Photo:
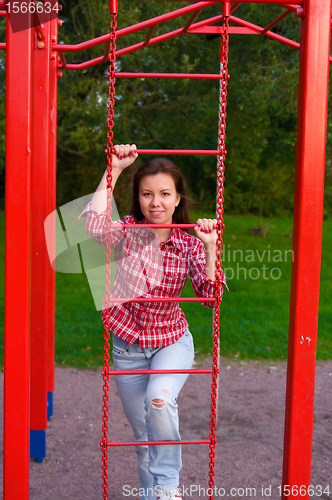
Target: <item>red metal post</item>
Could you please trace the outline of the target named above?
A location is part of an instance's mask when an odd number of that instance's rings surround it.
[[[4,390],[4,478],[3,482],[4,500],[28,500],[29,492],[29,369],[30,319],[30,264],[31,248],[30,243],[31,229],[31,124],[32,46],[32,30],[28,29],[13,33],[7,16],[6,111],[6,191],[5,214],[5,327]]]
[[[50,121],[49,126],[49,171],[48,194],[49,198],[48,215],[56,210],[56,163],[57,153],[56,149],[57,133],[57,90],[58,52],[51,52],[50,71],[50,113],[49,117]],[[53,413],[54,372],[55,350],[55,272],[48,261],[47,273],[48,271],[48,290],[47,297],[48,301],[47,312],[47,359],[48,381],[47,385],[48,397],[48,419]],[[51,43],[58,43],[58,28],[57,17],[50,22],[51,34]],[[55,243],[55,226],[52,228],[54,236],[53,240]]]
[[[289,342],[286,405],[283,480],[284,489],[282,498],[309,498],[308,489],[310,481],[314,399],[315,362],[318,317],[323,209],[327,109],[329,56],[330,40],[330,0],[307,0],[305,7],[305,14],[301,21],[301,31],[297,151],[295,186],[293,241],[294,261],[292,267],[291,302],[290,307]],[[290,495],[288,493],[286,485],[289,485]]]
[[[110,0],[109,3],[110,11],[110,15],[119,13],[118,12],[118,0]]]
[[[48,214],[48,194],[49,124],[49,89],[50,67],[50,22],[45,22],[43,26],[44,40],[40,41],[34,31],[33,58],[33,107],[32,140],[33,147],[32,162],[32,230],[31,289],[31,376],[30,403],[31,457],[40,460],[45,457],[46,449],[47,408],[47,280],[49,263],[44,232],[44,221]]]
[[[223,0],[222,5],[222,13],[224,17],[229,17],[231,12],[231,7],[230,0]]]

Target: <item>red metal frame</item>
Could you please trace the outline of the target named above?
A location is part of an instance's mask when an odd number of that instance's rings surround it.
[[[31,222],[31,124],[32,102],[32,30],[28,29],[14,34],[7,18],[6,117],[6,190],[5,213],[5,337],[4,378],[4,470],[3,487],[5,500],[27,500],[29,491],[29,433],[30,403],[29,399],[30,343],[30,302]]]
[[[300,50],[300,71],[297,155],[295,187],[293,248],[295,257],[292,269],[289,350],[287,385],[283,485],[298,486],[310,484],[311,445],[312,436],[315,358],[317,326],[321,246],[328,79],[328,64],[332,59],[329,55],[331,22],[330,15],[331,0],[309,0],[286,4],[280,0],[265,0],[259,3],[276,3],[287,10],[264,28],[231,15],[230,20],[237,25],[230,28],[230,33],[247,33],[263,35]],[[7,19],[7,40],[0,47],[7,50],[6,99],[6,226],[5,335],[4,500],[28,500],[29,438],[29,367],[30,317],[31,154],[32,41],[33,29],[13,34]],[[213,25],[221,20],[219,16],[195,22],[204,10],[221,0],[188,0],[190,5],[155,18],[117,31],[119,37],[145,29],[149,30],[141,43],[117,51],[117,57],[185,33],[220,32],[220,27]],[[63,69],[74,70],[91,66],[107,59],[110,34],[76,45],[62,45],[57,43],[57,28],[55,20],[52,24],[52,50],[61,56]],[[49,189],[48,211],[55,210],[56,77],[58,60],[52,58],[49,95],[51,115],[48,137],[44,138],[45,143],[49,140]],[[54,358],[54,273],[48,269],[47,315],[48,333],[48,390],[54,390],[53,364]],[[271,32],[271,28],[288,15],[295,10],[298,16],[305,15],[301,21],[301,44]],[[67,64],[63,52],[79,51],[103,43],[105,47],[104,56],[79,64]],[[153,27],[186,14],[192,14],[182,28],[153,38]],[[220,75],[208,75],[120,73],[117,77],[168,78],[202,78],[219,79]],[[141,154],[218,154],[218,151],[185,150],[140,150]],[[210,301],[214,299],[192,298],[177,298],[176,301]],[[243,0],[232,4],[231,13],[243,2],[258,3],[257,0]],[[32,147],[37,148],[39,135],[36,134]],[[5,9],[5,2],[0,0],[0,8]],[[16,319],[19,306],[19,325]]]
[[[58,54],[52,51],[50,58],[50,102],[49,107],[50,111],[49,120],[49,163],[48,186],[49,206],[48,213],[53,213],[56,209],[56,164],[57,124],[57,88]],[[48,393],[54,393],[54,372],[55,350],[55,271],[48,262],[47,274],[48,272],[48,279],[47,283],[48,291],[47,295],[48,299],[47,318],[47,362],[48,376],[47,389]],[[51,43],[58,43],[58,19],[56,18],[50,22],[51,36]],[[55,233],[55,225],[53,228],[54,237],[52,241],[56,242]]]
[[[49,203],[48,189],[49,149],[49,109],[50,101],[49,90],[51,42],[50,23],[46,22],[44,26],[43,48],[39,49],[37,45],[39,38],[35,30],[34,36],[33,59],[33,109],[32,132],[32,239],[31,278],[31,371],[30,408],[30,430],[46,430],[47,426],[47,312],[48,300],[47,293],[48,289],[47,284],[49,263],[44,232],[44,221],[48,215]]]
[[[194,21],[204,8],[208,7],[216,3],[221,0],[202,0],[193,2],[194,5],[188,6],[152,19],[117,31],[117,38],[145,29],[149,27],[149,31],[144,41],[140,43],[126,48],[116,53],[117,57],[146,47],[151,45],[185,33],[221,33],[221,27],[211,25],[220,21],[223,16],[218,16],[193,24]],[[106,61],[107,59],[109,40],[109,33],[95,39],[75,45],[55,44],[53,50],[59,51],[62,62],[63,69],[74,70],[87,68]],[[299,44],[282,36],[272,32],[270,29],[290,14],[290,11],[300,11],[303,0],[292,4],[286,4],[282,1],[278,2],[266,1],[258,3],[278,3],[287,10],[270,23],[267,27],[263,28],[251,23],[233,16],[231,16],[230,20],[241,27],[230,27],[229,34],[252,34],[263,35],[297,49],[299,49]],[[105,48],[103,56],[78,64],[66,63],[64,52],[73,52],[83,50],[100,44],[104,44]],[[190,19],[183,28],[151,39],[155,27],[159,24],[194,11]],[[241,2],[237,2],[232,4],[231,13],[239,6]],[[5,49],[6,43],[0,43],[0,50]],[[217,76],[210,76],[206,78],[217,78]],[[328,59],[332,62],[332,56]],[[6,14],[4,10],[2,15]]]
[[[117,38],[148,28],[150,29],[144,41],[117,51],[116,52],[116,57],[136,51],[152,45],[186,33],[221,33],[221,27],[212,25],[222,20],[222,16],[217,16],[192,24],[202,10],[218,2],[211,0],[203,0],[192,5],[177,10],[117,31]],[[263,28],[235,17],[231,15],[230,20],[243,27],[230,27],[229,34],[260,34],[281,42],[298,49],[299,44],[280,35],[273,33],[270,29],[277,24],[294,10],[297,11],[303,2],[296,2],[287,4],[283,1],[277,2],[266,1],[261,3],[278,3],[287,10],[275,19],[268,27]],[[90,47],[109,42],[109,34],[75,45],[56,44],[53,49],[59,51],[63,62],[63,68],[70,70],[84,69],[103,62],[107,61],[107,51],[105,51],[103,56],[78,64],[67,63],[65,59],[64,52],[72,52],[84,50]],[[193,12],[190,19],[183,28],[178,29],[156,37],[152,38],[152,28],[159,24],[184,15]],[[238,7],[241,2],[238,2],[232,5],[231,14]]]
[[[301,20],[301,35],[298,116],[298,127],[295,184],[293,243],[294,259],[292,266],[287,383],[283,480],[283,485],[297,486],[310,485],[314,398],[315,366],[318,317],[324,188],[327,108],[331,19],[330,1],[324,0],[307,0],[305,8],[306,14]],[[298,494],[291,494],[289,498],[298,498]],[[287,492],[283,491],[283,498],[287,497]],[[302,498],[309,498],[308,494]]]

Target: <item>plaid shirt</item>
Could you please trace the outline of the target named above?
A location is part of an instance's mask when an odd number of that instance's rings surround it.
[[[196,297],[215,297],[215,284],[207,275],[205,271],[206,257],[204,244],[201,240],[177,228],[172,229],[167,241],[159,243],[156,233],[149,228],[114,228],[112,231],[111,244],[114,249],[114,257],[117,270],[111,295],[116,298],[155,297],[180,297],[188,275],[191,281]],[[111,327],[114,334],[131,344],[138,340],[141,348],[152,348],[165,346],[175,343],[189,327],[184,314],[177,302],[121,302],[112,304],[110,309]],[[98,215],[90,201],[77,220],[84,216],[87,234],[101,245],[106,245],[106,232],[105,227],[106,211]],[[113,223],[136,224],[135,218],[130,214]],[[214,308],[214,302],[202,302],[204,306]],[[222,283],[226,285],[224,274],[222,274]],[[101,315],[104,321],[104,310]],[[146,219],[141,222],[146,225]]]

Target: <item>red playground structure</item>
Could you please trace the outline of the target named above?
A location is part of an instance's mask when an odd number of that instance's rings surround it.
[[[45,458],[47,420],[52,415],[54,380],[55,273],[50,265],[45,241],[44,222],[47,216],[56,209],[56,154],[57,82],[62,70],[79,70],[110,60],[113,73],[109,78],[112,87],[115,78],[201,78],[227,80],[227,75],[145,73],[114,72],[114,59],[186,33],[217,33],[224,40],[224,26],[215,25],[221,21],[230,22],[228,34],[262,35],[299,50],[299,87],[293,237],[294,260],[292,266],[285,424],[282,498],[309,498],[314,400],[314,388],[320,277],[329,67],[330,62],[331,0],[293,0],[287,4],[282,0],[239,0],[232,3],[228,0],[187,0],[188,5],[132,26],[116,30],[113,23],[111,33],[76,45],[58,44],[58,27],[62,25],[57,13],[62,9],[55,0],[46,3],[24,2],[5,2],[0,0],[0,17],[7,17],[6,43],[0,43],[0,49],[6,50],[6,189],[5,222],[5,350],[4,425],[4,500],[29,500],[29,458]],[[260,27],[233,15],[236,8],[243,2],[279,4],[283,12],[266,27]],[[220,119],[219,150],[137,150],[142,154],[201,154],[218,155],[218,199],[222,204],[222,195],[225,123]],[[296,15],[300,20],[300,44],[271,31],[274,26],[288,15]],[[101,57],[78,64],[67,64],[64,53],[83,50],[96,45],[104,46]],[[116,51],[112,40],[146,29],[142,42]],[[185,15],[183,27],[154,37],[155,26]],[[107,416],[104,412],[102,445],[104,469],[107,477],[107,448],[122,443],[108,443],[107,438]],[[210,487],[213,483],[213,475],[215,438],[211,427],[210,440],[200,440],[210,444]],[[199,20],[214,4],[220,4],[221,15]],[[218,243],[222,241],[222,207],[218,205]],[[110,0],[112,24],[118,8],[117,0]],[[215,327],[219,337],[218,316],[220,301],[216,295]],[[18,29],[15,17],[24,14],[24,22]],[[107,359],[102,376],[110,376]],[[214,365],[213,370],[200,370],[216,375],[218,370]],[[106,477],[104,488],[103,497],[108,498]],[[221,49],[222,67],[227,62]],[[103,402],[107,407],[107,391]],[[221,104],[220,118],[225,110]],[[162,0],[175,3],[179,0]]]

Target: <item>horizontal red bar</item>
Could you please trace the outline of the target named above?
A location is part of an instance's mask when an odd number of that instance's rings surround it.
[[[111,227],[114,228],[149,228],[147,227],[154,228],[165,228],[163,229],[170,228],[193,228],[197,225],[195,224],[118,224],[114,224],[112,223]]]
[[[181,369],[177,370],[117,370],[110,370],[108,371],[108,375],[125,375],[156,374],[178,374],[197,373],[202,374],[213,373],[213,369]],[[219,374],[219,369],[217,371]]]
[[[216,302],[214,297],[210,298],[202,297],[181,297],[173,298],[175,297],[161,298],[157,297],[149,298],[140,297],[135,299],[127,298],[111,298],[107,299],[109,303],[132,302]]]
[[[184,7],[151,19],[117,30],[116,35],[117,38],[154,26],[195,11],[208,6],[212,5],[216,2],[214,0],[204,1],[202,2],[197,2],[193,5]],[[102,44],[107,42],[111,39],[109,33],[93,39],[75,45],[59,44],[55,44],[52,46],[53,50],[62,51],[78,51],[86,49],[96,45]]]
[[[189,31],[189,33],[214,33],[221,34],[223,30],[224,29],[220,26],[205,26],[207,27],[196,28]],[[247,28],[241,27],[236,27],[230,26],[228,32],[229,34],[254,35],[258,35],[259,33],[255,30]]]
[[[144,154],[148,155],[153,154],[177,155],[216,155],[220,154],[220,150],[180,150],[148,149],[139,149],[136,151],[140,154]]]
[[[191,79],[213,79],[220,80],[223,76],[219,74],[196,74],[174,73],[147,73],[125,72],[119,72],[114,74],[117,79],[122,77],[131,78],[158,78]]]
[[[236,3],[250,3],[275,4],[283,4],[285,0],[236,0]],[[303,0],[297,1],[299,0],[290,3],[302,5],[303,4]],[[221,3],[224,1],[222,0],[211,0],[215,3]],[[197,0],[184,0],[193,3],[197,2]],[[181,0],[162,0],[165,1],[183,1]],[[207,1],[209,0],[201,0],[201,2]]]
[[[203,440],[183,441],[141,441],[124,443],[120,442],[109,442],[108,441],[107,446],[136,446],[157,445],[176,445],[197,444],[210,444],[210,440],[206,439],[201,439]]]
[[[296,11],[299,6],[300,5],[297,5],[283,4],[281,5],[287,9],[290,9],[294,11]]]
[[[0,11],[0,17],[6,17],[7,13],[6,11]]]

